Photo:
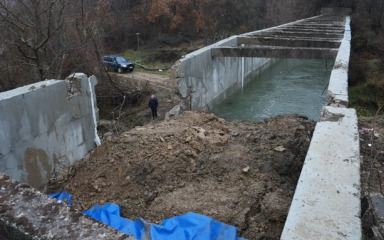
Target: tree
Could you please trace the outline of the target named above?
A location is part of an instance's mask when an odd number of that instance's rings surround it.
[[[50,44],[52,39],[59,34],[65,23],[63,16],[64,11],[68,5],[68,1],[62,0],[22,0],[16,1],[4,0],[0,0],[0,9],[1,31],[7,36],[4,40],[5,44],[11,49],[17,50],[21,57],[17,59],[19,64],[31,67],[36,70],[36,74],[35,78],[42,80],[47,77],[47,73],[52,66],[57,66],[57,62],[61,59],[51,55],[52,45]]]

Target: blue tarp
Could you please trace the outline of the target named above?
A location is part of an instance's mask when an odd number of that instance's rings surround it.
[[[61,191],[61,192],[48,195],[52,198],[55,198],[60,201],[62,201],[66,200],[69,207],[70,206],[71,208],[72,204],[72,195],[64,191]]]
[[[161,225],[152,224],[147,222],[140,218],[134,221],[120,217],[120,207],[117,205],[112,203],[108,203],[103,205],[95,205],[83,213],[106,224],[139,240],[149,239],[156,240],[246,240],[237,237],[237,229],[233,226],[222,223],[206,216],[194,213],[188,213],[182,216],[178,216],[163,220]],[[69,197],[68,202],[71,200],[71,195],[67,193],[63,194],[50,194],[51,198],[57,196],[63,201],[63,197]]]

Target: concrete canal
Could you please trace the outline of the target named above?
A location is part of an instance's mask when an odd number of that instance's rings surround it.
[[[228,98],[222,103],[212,109],[213,113],[228,120],[259,120],[285,114],[299,114],[304,115],[313,120],[319,120],[320,115],[320,111],[326,100],[326,91],[334,61],[320,60],[285,59],[279,61],[247,84],[241,89]]]

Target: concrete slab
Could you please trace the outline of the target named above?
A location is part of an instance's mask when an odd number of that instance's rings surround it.
[[[287,58],[310,59],[332,59],[332,60],[336,57],[338,50],[337,48],[312,48],[290,47],[271,46],[267,46],[257,45],[259,46],[243,47],[222,47],[212,48],[212,57],[247,57],[251,58],[253,57],[276,58]]]
[[[303,37],[322,38],[335,38],[342,39],[344,35],[343,34],[331,33],[325,33],[327,32],[320,33],[322,32],[316,33],[307,32],[303,31],[299,32],[281,31],[276,31],[272,33],[275,35],[283,35],[287,37]]]
[[[338,40],[323,40],[304,38],[289,38],[278,36],[274,37],[262,36],[256,37],[240,37],[236,40],[238,40],[238,45],[244,44],[247,45],[260,45],[275,46],[298,47],[302,47],[323,48],[339,48],[341,42]]]
[[[360,170],[359,147],[359,138],[357,124],[357,117],[354,109],[326,107],[324,112],[322,121],[317,124],[300,177],[293,200],[281,238],[285,240],[300,239],[304,240],[311,239],[339,239],[360,240],[362,236],[360,216]]]
[[[335,27],[340,28],[344,28],[344,23],[319,23],[315,24],[317,23],[303,22],[305,23],[296,24],[295,27],[313,27],[315,26],[320,28],[324,27],[322,28]]]
[[[344,33],[344,29],[333,29],[325,28],[321,29],[315,28],[295,27],[285,27],[287,28],[283,28],[279,29],[282,31],[289,32],[298,32],[315,33],[319,33],[336,34],[342,34]]]
[[[342,31],[344,30],[344,26],[343,25],[337,26],[327,26],[309,25],[295,25],[291,26],[288,26],[284,28],[287,29],[294,29],[315,30],[313,29],[322,30],[334,30],[338,31],[338,30]]]

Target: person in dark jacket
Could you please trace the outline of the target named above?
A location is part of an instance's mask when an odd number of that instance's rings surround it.
[[[153,120],[157,119],[157,115],[158,101],[155,96],[156,95],[151,95],[151,99],[149,101],[148,105],[151,110],[152,114],[152,118]]]

